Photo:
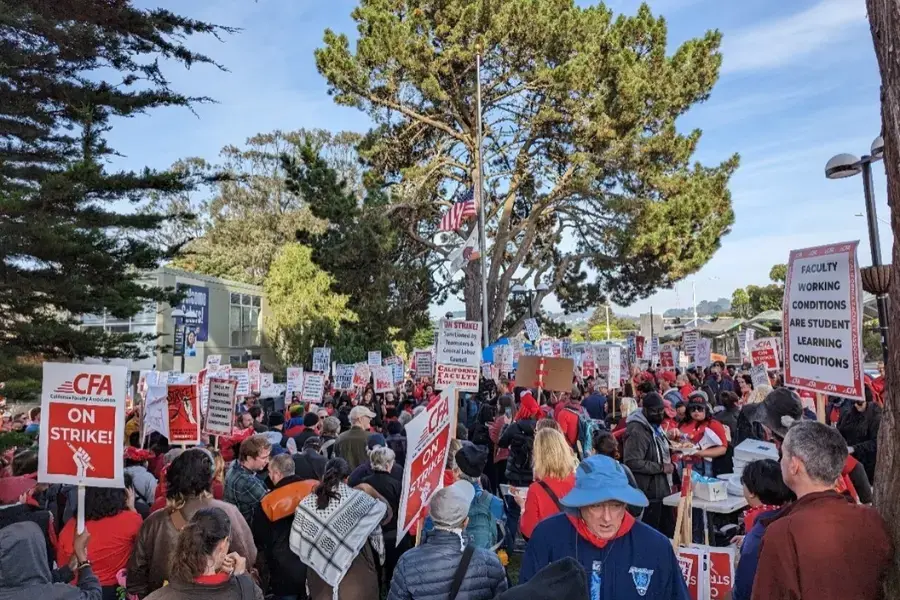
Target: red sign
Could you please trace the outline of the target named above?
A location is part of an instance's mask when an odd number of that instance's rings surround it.
[[[724,600],[731,597],[734,581],[734,554],[732,549],[728,548],[709,548],[709,596],[710,600]]]
[[[451,424],[455,424],[456,414],[456,389],[446,390],[406,426],[408,451],[403,476],[401,500],[399,510],[398,529],[399,533],[397,543],[399,544],[404,535],[417,520],[423,508],[428,505],[432,496],[442,487],[443,475],[449,449]]]
[[[190,384],[168,385],[169,442],[173,444],[198,444],[200,440],[200,415],[199,402],[196,386]]]
[[[374,378],[374,390],[376,394],[392,392],[394,390],[392,368],[385,366],[380,366],[376,367],[371,367],[371,371]]]
[[[42,418],[40,428],[38,481],[42,483],[59,483],[103,487],[121,487],[123,483],[123,467],[122,456],[126,387],[126,368],[94,365],[45,363],[43,367]]]
[[[639,360],[645,357],[644,353],[645,339],[643,336],[635,336],[635,344],[636,356]]]
[[[670,349],[665,349],[660,351],[660,366],[661,370],[666,371],[675,371],[675,363],[674,352]]]
[[[776,338],[762,338],[749,343],[751,360],[752,365],[765,365],[767,370],[774,371],[779,370],[778,344]]]
[[[702,550],[694,548],[679,548],[677,551],[677,557],[682,574],[687,585],[689,596],[691,600],[703,600],[704,596],[701,595],[701,589],[705,589],[706,580],[705,563],[705,554]]]

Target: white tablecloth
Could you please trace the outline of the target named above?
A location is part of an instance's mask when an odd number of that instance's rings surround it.
[[[699,498],[695,495],[693,498],[693,508],[699,509],[718,514],[729,514],[735,512],[744,508],[748,505],[745,499],[741,497],[730,495],[724,500],[713,502],[706,501]],[[680,493],[676,493],[666,497],[663,501],[664,505],[674,507],[678,505],[680,497]]]

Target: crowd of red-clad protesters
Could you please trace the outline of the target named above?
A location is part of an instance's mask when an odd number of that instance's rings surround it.
[[[452,441],[442,489],[432,497],[424,519],[406,535],[397,529],[407,452],[405,426],[439,396],[427,381],[408,381],[392,395],[329,393],[318,407],[288,400],[287,410],[266,414],[252,396],[240,403],[233,435],[203,448],[172,448],[156,433],[141,447],[137,412],[126,426],[125,489],[88,488],[85,499],[86,532],[75,533],[76,496],[72,487],[36,484],[36,449],[22,446],[9,451],[0,485],[0,600],[148,598],[152,600],[271,599],[509,600],[546,598],[686,600],[690,597],[672,542],[676,512],[662,500],[678,490],[685,448],[690,446],[694,470],[708,478],[731,472],[735,446],[748,439],[775,442],[781,460],[759,460],[746,465],[740,478],[749,508],[733,518],[741,533],[716,542],[738,544],[740,553],[732,594],[734,600],[879,598],[882,579],[894,556],[884,521],[870,506],[883,380],[868,381],[866,401],[829,400],[827,424],[816,422],[801,396],[777,382],[756,388],[746,373],[718,364],[684,373],[635,370],[614,397],[591,380],[574,380],[571,391],[550,394],[483,380],[481,391],[461,399],[456,439]],[[15,422],[32,435],[41,427],[39,410]],[[511,580],[510,555],[520,568]]]

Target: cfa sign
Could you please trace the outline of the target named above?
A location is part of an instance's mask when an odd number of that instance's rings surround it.
[[[102,487],[123,487],[123,463],[126,367],[76,364],[43,363],[42,418],[40,428],[38,481],[42,483],[56,483]]]

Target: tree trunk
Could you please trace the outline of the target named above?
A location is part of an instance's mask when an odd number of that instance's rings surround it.
[[[900,237],[900,0],[866,0],[873,39],[882,79],[882,134],[885,142],[884,163],[886,169],[888,202],[891,209],[891,226],[895,241]],[[900,383],[900,301],[892,301],[889,310],[889,363],[886,367],[886,385],[885,404],[878,441],[878,461],[875,485],[875,504],[890,529],[895,548],[900,549],[900,459],[900,391],[897,387]],[[894,566],[885,582],[887,598],[900,598],[900,552],[896,552]],[[895,242],[892,253],[892,279],[895,291],[900,285],[900,248]]]

